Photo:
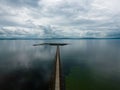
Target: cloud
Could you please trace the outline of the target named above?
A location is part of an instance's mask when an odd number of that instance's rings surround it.
[[[75,38],[90,37],[101,38],[114,37],[119,37],[120,29],[120,24],[119,26],[120,20],[120,16],[119,18],[120,12],[120,7],[119,5],[120,1],[118,0],[0,0],[0,37],[25,37],[30,38],[28,37],[41,38],[59,38],[63,37]]]
[[[40,0],[33,0],[35,1],[31,0],[1,0],[0,2],[4,5],[6,5],[17,8],[24,7],[28,7],[26,6],[31,7],[36,7],[40,4],[38,4]]]

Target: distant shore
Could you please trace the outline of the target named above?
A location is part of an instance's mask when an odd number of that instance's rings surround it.
[[[120,38],[0,38],[0,40],[56,40],[67,39],[70,40],[68,39],[75,40],[88,39],[120,39]]]

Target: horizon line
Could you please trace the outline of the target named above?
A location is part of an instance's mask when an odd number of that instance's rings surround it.
[[[47,40],[60,39],[120,39],[120,38],[25,38],[27,37],[23,38],[25,37],[20,38],[16,37],[18,38],[14,37],[16,38],[0,38],[0,40]]]

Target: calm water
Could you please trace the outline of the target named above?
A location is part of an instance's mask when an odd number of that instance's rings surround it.
[[[61,59],[62,67],[66,90],[120,90],[120,41],[119,39],[97,40],[93,39],[89,40],[60,40],[59,41],[53,40],[1,40],[0,43],[0,90],[48,90],[49,86],[49,82],[51,77],[56,49],[56,47],[52,46],[39,46],[37,47],[31,46],[36,43],[51,42],[62,42],[69,43],[69,45],[61,47],[60,49],[61,53]]]

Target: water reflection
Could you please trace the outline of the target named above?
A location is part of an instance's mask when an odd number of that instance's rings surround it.
[[[67,48],[63,47],[62,48],[63,54],[62,52],[61,59],[63,63],[64,73],[66,77],[66,90],[73,90],[73,88],[78,87],[76,90],[120,90],[120,85],[119,87],[120,79],[120,47],[118,47],[120,44],[120,40],[83,40],[79,41],[73,41],[73,43],[71,46],[67,46]],[[73,68],[77,68],[75,67],[79,68],[77,71]],[[77,77],[76,75],[77,73]]]
[[[15,70],[4,75],[0,81],[1,81],[0,86],[1,84],[0,89],[1,90],[48,90],[49,81],[45,79],[47,78],[43,76],[46,74],[49,74],[47,73],[46,73],[44,69],[40,67],[40,69],[33,68],[29,69],[23,69]]]
[[[120,85],[119,87],[120,79],[120,40],[114,40],[116,39],[110,40],[96,40],[92,39],[94,40],[58,40],[60,41],[54,40],[38,40],[34,41],[30,40],[6,40],[0,41],[0,90],[30,90],[38,90],[36,89],[43,90],[48,90],[49,82],[51,75],[51,74],[53,67],[53,62],[56,49],[54,46],[45,46],[33,47],[32,45],[36,43],[55,42],[59,42],[57,43],[63,42],[71,44],[64,47],[61,47],[61,52],[62,70],[64,71],[63,75],[65,76],[66,88],[66,90],[120,90]],[[70,82],[73,85],[69,85]],[[69,87],[69,86],[73,86],[74,87]],[[71,77],[72,75],[72,79],[71,81]],[[80,87],[77,86],[79,85]]]
[[[7,40],[9,41],[0,41],[1,46],[0,51],[0,90],[48,90],[49,83],[51,75],[53,63],[54,58],[55,48],[47,46],[35,47],[31,46],[35,43],[38,42],[44,42],[42,41],[11,41]]]

